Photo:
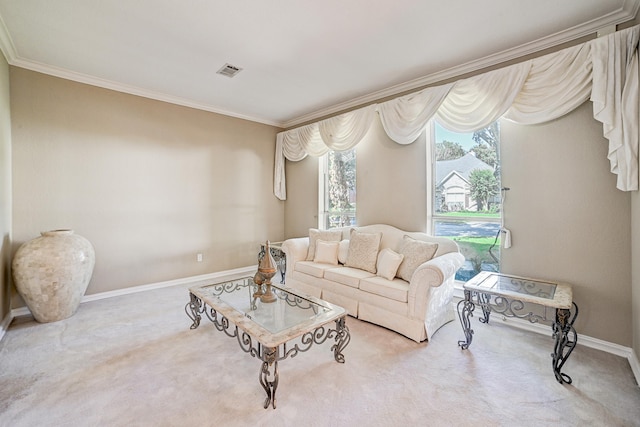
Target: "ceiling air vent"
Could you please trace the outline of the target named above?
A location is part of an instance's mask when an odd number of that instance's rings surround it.
[[[218,74],[228,77],[233,77],[243,69],[238,67],[237,67],[228,63],[227,63],[217,71],[217,75]]]

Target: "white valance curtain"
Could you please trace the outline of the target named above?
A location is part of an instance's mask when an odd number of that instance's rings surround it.
[[[608,157],[612,173],[617,174],[617,188],[623,191],[638,191],[639,104],[638,45],[640,26],[636,26],[555,53],[445,85],[432,87],[382,103],[372,105],[277,135],[275,159],[274,194],[281,200],[286,200],[286,186],[284,160],[299,161],[308,155],[320,156],[331,150],[343,151],[352,148],[367,134],[377,109],[386,134],[398,144],[409,144],[416,140],[431,118],[435,118],[448,129],[459,132],[471,132],[485,127],[501,117],[522,124],[537,124],[561,117],[576,108],[588,99],[593,101],[594,118],[603,123],[603,134],[609,141]]]

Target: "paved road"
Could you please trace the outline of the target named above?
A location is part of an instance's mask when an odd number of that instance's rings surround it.
[[[437,221],[435,225],[435,236],[464,236],[487,237],[495,237],[500,228],[500,223],[474,222],[441,221]]]

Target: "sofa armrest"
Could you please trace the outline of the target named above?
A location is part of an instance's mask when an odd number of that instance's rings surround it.
[[[295,268],[295,264],[299,261],[305,261],[308,253],[309,239],[308,237],[301,237],[299,238],[292,238],[284,241],[281,246],[281,250],[285,253],[287,266],[286,272],[286,276],[289,276],[291,272],[293,272]]]
[[[430,304],[447,304],[451,301],[443,301],[437,302],[432,300],[432,295],[437,288],[444,284],[448,288],[446,291],[438,292],[439,296],[448,300],[452,298],[453,292],[453,284],[456,272],[463,264],[465,259],[463,255],[458,252],[452,252],[437,257],[420,265],[416,270],[412,277],[409,287],[409,293],[408,297],[409,307],[409,317],[423,320],[426,314],[427,308]]]
[[[432,259],[420,265],[416,270],[411,278],[410,287],[414,284],[425,283],[431,286],[436,287],[441,285],[448,278],[455,275],[456,271],[463,265],[465,259],[463,255],[458,252],[451,252]]]

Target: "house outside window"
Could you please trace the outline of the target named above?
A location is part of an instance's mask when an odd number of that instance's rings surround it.
[[[481,271],[500,271],[500,235],[501,223],[500,164],[500,143],[499,124],[496,122],[484,129],[469,133],[455,133],[447,130],[434,121],[431,126],[431,143],[429,152],[433,167],[429,187],[431,191],[430,231],[433,235],[451,238],[457,242],[466,260],[465,265],[456,273],[456,280],[467,281]]]
[[[344,151],[330,151],[320,159],[319,196],[319,221],[318,228],[323,229],[356,225],[356,149],[351,149]]]

